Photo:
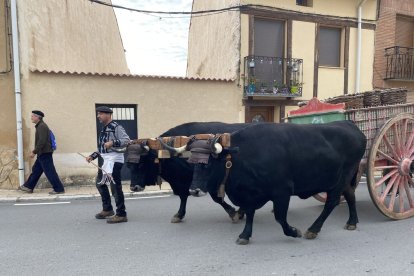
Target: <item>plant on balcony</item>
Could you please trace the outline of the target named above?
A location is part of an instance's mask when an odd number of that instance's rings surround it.
[[[277,94],[279,91],[279,87],[280,87],[278,82],[275,80],[273,82],[273,87],[272,91],[273,89],[273,94]]]
[[[250,77],[248,81],[247,92],[249,94],[254,94],[256,90],[256,85],[257,79],[254,77]]]
[[[289,89],[286,84],[283,84],[280,88],[280,90],[279,88],[280,93],[285,94],[289,94]]]
[[[290,89],[290,93],[295,95],[296,94],[300,94],[300,93],[302,89],[303,83],[301,82],[295,82],[291,85]]]

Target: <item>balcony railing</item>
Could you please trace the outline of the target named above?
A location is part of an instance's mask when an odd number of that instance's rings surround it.
[[[303,59],[257,56],[248,56],[244,58],[244,95],[247,96],[261,96],[284,97],[298,97],[302,96],[302,87],[303,83],[302,79],[303,75]]]
[[[386,73],[385,80],[389,79],[410,80],[414,80],[414,48],[411,48],[397,46],[385,48],[386,66]]]

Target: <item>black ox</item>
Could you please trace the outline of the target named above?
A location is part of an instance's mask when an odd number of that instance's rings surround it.
[[[358,168],[366,146],[366,139],[363,133],[350,121],[341,121],[319,125],[267,124],[252,125],[231,134],[231,148],[225,149],[217,156],[210,156],[210,166],[204,168],[210,171],[205,183],[210,190],[218,190],[221,183],[225,180],[226,170],[225,166],[230,154],[232,164],[225,185],[225,191],[232,202],[246,212],[246,223],[243,231],[239,236],[237,243],[242,244],[247,244],[252,234],[252,227],[255,210],[260,208],[269,201],[273,202],[275,220],[281,224],[285,235],[293,237],[301,237],[301,232],[287,223],[287,214],[290,198],[293,194],[304,199],[321,192],[327,192],[327,199],[323,211],[313,224],[307,230],[305,238],[314,239],[320,231],[323,224],[335,206],[339,204],[341,195],[346,198],[349,209],[349,218],[344,229],[354,230],[358,221],[354,190]]]
[[[148,150],[146,146],[141,144],[139,164],[131,166],[131,176],[139,186],[143,187],[147,185],[155,185],[159,176],[170,184],[174,194],[180,196],[180,206],[178,211],[170,221],[174,223],[181,222],[186,213],[186,207],[190,186],[192,182],[193,176],[194,165],[187,162],[186,159],[176,156],[170,158],[157,160],[157,152],[153,150]],[[229,124],[218,122],[194,122],[183,124],[175,127],[160,135],[160,137],[177,136],[190,136],[195,134],[204,133],[202,134],[233,132],[242,129],[249,125],[241,123],[233,124]],[[235,222],[242,218],[243,214],[238,212],[230,205],[217,196],[217,192],[213,189],[210,195],[212,199],[223,207],[233,221]]]

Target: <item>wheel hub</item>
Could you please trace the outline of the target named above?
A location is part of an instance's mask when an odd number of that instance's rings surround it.
[[[408,175],[412,172],[411,170],[412,160],[408,158],[405,158],[400,162],[399,167],[399,173],[402,175]]]

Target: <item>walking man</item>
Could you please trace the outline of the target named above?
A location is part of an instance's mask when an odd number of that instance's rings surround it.
[[[32,193],[40,177],[44,173],[51,184],[54,190],[48,193],[52,195],[64,193],[64,188],[57,174],[53,161],[53,156],[52,158],[53,150],[51,140],[51,134],[48,126],[43,120],[44,116],[45,116],[43,112],[38,110],[33,110],[31,116],[31,120],[35,125],[36,130],[35,135],[35,147],[29,156],[33,159],[36,154],[37,158],[32,168],[32,172],[27,180],[19,189],[25,192]]]
[[[98,164],[103,169],[98,171],[97,182],[96,186],[101,196],[103,208],[101,212],[95,215],[95,219],[107,219],[107,223],[116,223],[127,222],[127,216],[121,182],[121,171],[124,161],[124,156],[122,152],[117,152],[115,148],[120,148],[126,146],[130,141],[130,139],[123,127],[116,122],[112,120],[112,111],[109,107],[101,106],[96,109],[97,113],[97,117],[103,126],[99,136],[98,147],[98,151],[93,153],[85,159],[88,163],[97,158],[98,158]],[[108,187],[109,185],[116,204],[116,214],[114,217],[114,212],[111,203],[111,199]]]

